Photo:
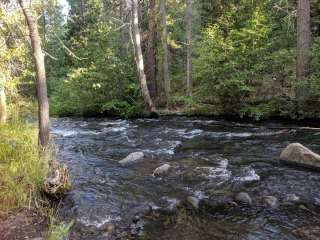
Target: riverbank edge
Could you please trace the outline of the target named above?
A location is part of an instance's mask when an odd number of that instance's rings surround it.
[[[22,240],[26,239],[49,240],[57,240],[63,239],[54,237],[52,233],[58,234],[60,236],[65,235],[65,225],[60,222],[57,216],[56,211],[59,200],[50,198],[45,192],[45,180],[52,167],[49,163],[53,159],[57,162],[53,147],[48,150],[45,157],[39,154],[37,127],[35,122],[30,123],[27,119],[20,119],[11,119],[6,123],[0,125],[0,198],[0,235],[1,240]]]

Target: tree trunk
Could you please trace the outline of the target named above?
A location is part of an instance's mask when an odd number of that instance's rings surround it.
[[[161,0],[160,3],[160,12],[162,20],[162,28],[163,26],[162,35],[163,55],[163,74],[165,90],[166,100],[166,108],[169,109],[170,103],[170,84],[169,69],[168,54],[169,56],[168,50],[168,46],[167,41],[168,33],[166,19],[166,2],[165,0]]]
[[[123,26],[120,30],[120,51],[122,56],[126,56],[128,52],[128,41],[130,38],[129,34],[128,33],[128,28],[124,27]],[[127,21],[128,13],[127,0],[121,0],[120,3],[120,11],[119,9],[120,14],[120,18],[123,23],[126,23]]]
[[[39,142],[42,147],[45,148],[48,146],[49,140],[49,106],[47,94],[46,74],[45,70],[44,55],[41,48],[41,41],[38,30],[37,23],[32,15],[26,0],[19,0],[19,2],[27,23],[29,31],[35,64],[36,77],[37,81],[38,110],[39,126]]]
[[[158,95],[158,92],[156,78],[156,55],[155,51],[156,47],[156,0],[150,0],[149,2],[148,15],[148,25],[147,44],[145,62],[146,60],[146,76],[150,92],[151,98],[152,98],[154,102]]]
[[[186,36],[187,40],[187,92],[190,97],[192,94],[192,75],[191,77],[192,71],[192,0],[186,0],[186,18],[187,32]]]
[[[297,56],[296,75],[297,81],[301,81],[308,77],[309,71],[309,53],[311,38],[310,14],[310,0],[298,0],[297,23]],[[304,99],[305,95],[305,88],[299,88],[296,92],[297,99],[300,101]]]
[[[154,112],[155,108],[152,100],[150,96],[146,80],[146,77],[144,69],[144,62],[142,53],[141,42],[141,37],[139,27],[139,16],[138,18],[139,5],[138,0],[132,0],[132,30],[133,40],[135,55],[136,64],[137,64],[139,78],[141,90],[145,103],[149,111]]]
[[[7,118],[7,111],[6,98],[5,91],[4,87],[1,87],[0,90],[0,124],[2,124],[6,122]]]

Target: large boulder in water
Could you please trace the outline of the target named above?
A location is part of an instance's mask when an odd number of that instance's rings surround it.
[[[142,152],[134,152],[130,154],[127,157],[120,161],[118,162],[123,166],[125,166],[130,164],[135,163],[143,159],[144,157],[144,153]]]
[[[302,145],[298,143],[293,143],[289,145],[281,152],[280,159],[286,162],[291,164],[295,164],[305,166],[307,167],[318,168],[320,169],[320,155],[317,154],[313,152],[309,149]]]

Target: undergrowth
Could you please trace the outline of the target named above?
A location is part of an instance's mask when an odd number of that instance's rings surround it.
[[[21,121],[15,121],[0,126],[0,210],[4,211],[8,211],[29,206],[39,199],[41,189],[43,185],[43,181],[47,170],[47,163],[39,158],[38,138],[37,136],[38,132],[36,126],[33,124],[28,124]]]

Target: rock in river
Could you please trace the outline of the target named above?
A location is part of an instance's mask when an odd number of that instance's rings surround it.
[[[167,174],[171,167],[169,164],[165,164],[155,169],[153,173],[153,177],[157,177],[162,176],[166,174]]]
[[[252,205],[252,200],[248,193],[244,192],[242,192],[238,193],[235,197],[235,200],[236,202],[241,204]]]
[[[125,166],[130,164],[135,163],[143,159],[144,157],[144,153],[142,152],[134,152],[130,154],[127,157],[120,161],[118,162],[123,166]]]
[[[118,162],[123,166],[124,166],[134,163],[138,162],[144,158],[144,156],[143,152],[135,152],[131,153],[126,157],[120,161]]]
[[[264,199],[264,203],[273,208],[277,206],[278,204],[278,199],[276,197],[272,196],[265,196]]]
[[[281,152],[280,159],[288,163],[300,165],[308,167],[319,168],[320,170],[320,155],[317,154],[313,152],[309,149],[298,143],[294,143],[289,145]]]
[[[187,201],[194,209],[198,209],[199,207],[200,200],[199,199],[195,197],[189,196],[188,198],[187,196]]]

